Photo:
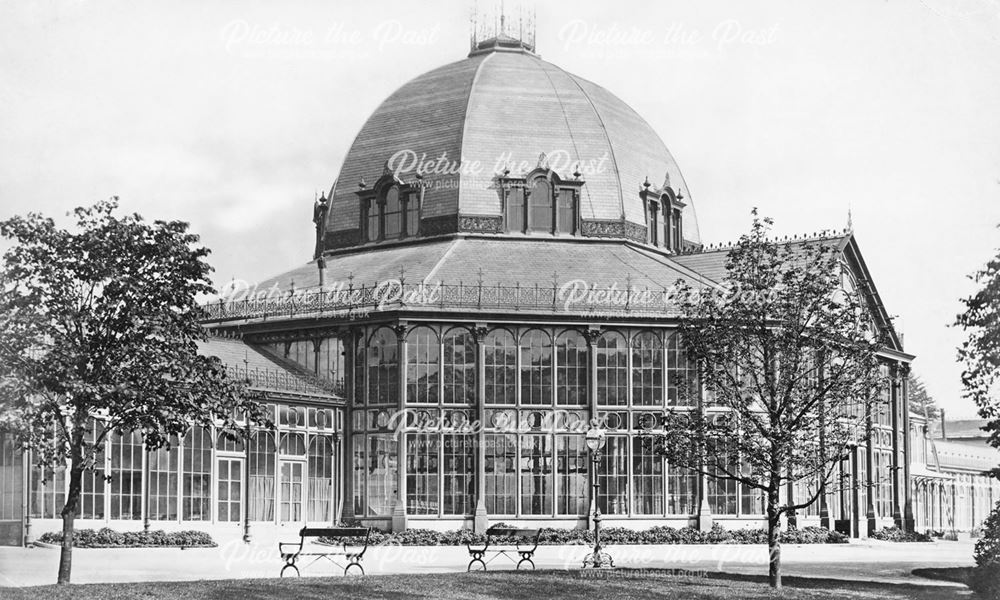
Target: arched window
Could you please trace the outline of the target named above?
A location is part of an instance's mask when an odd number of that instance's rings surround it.
[[[308,466],[308,500],[307,521],[312,522],[333,523],[333,465],[332,438],[325,436],[313,436],[309,447]]]
[[[395,333],[386,328],[382,328],[372,335],[368,347],[368,403],[373,404],[389,404],[398,402],[398,364],[397,339]]]
[[[406,339],[407,351],[407,402],[418,404],[438,404],[439,360],[439,346],[437,334],[431,329],[427,327],[418,327],[409,332]]]
[[[528,199],[529,207],[529,230],[539,232],[553,232],[553,197],[551,185],[546,179],[539,177],[532,182],[531,191]]]
[[[245,450],[243,438],[237,436],[234,440],[231,436],[224,433],[220,433],[217,439],[216,450],[219,452],[244,453]]]
[[[587,351],[586,342],[581,334],[576,331],[568,331],[561,334],[557,341],[557,405],[582,405],[587,403]]]
[[[194,427],[183,438],[183,471],[182,520],[209,520],[211,516],[211,476],[212,472],[211,457],[211,440],[210,433],[205,427]]]
[[[456,328],[451,330],[445,335],[443,343],[444,365],[444,403],[449,404],[474,404],[476,391],[475,378],[476,347],[472,334],[464,328]]]
[[[506,329],[495,329],[488,334],[483,342],[485,354],[485,403],[492,404],[513,405],[516,401],[516,374],[517,346],[513,335]]]
[[[285,433],[280,436],[279,449],[280,454],[290,456],[306,456],[306,450],[305,433]]]
[[[248,489],[247,493],[249,504],[249,513],[251,521],[265,521],[269,522],[274,520],[275,487],[275,458],[276,452],[273,434],[267,432],[257,432],[251,438],[249,459],[250,457]]]
[[[661,343],[657,335],[652,332],[644,332],[639,334],[633,339],[632,350],[633,366],[633,404],[639,406],[663,406],[663,351]]]
[[[116,433],[111,434],[110,471],[111,504],[110,515],[111,519],[133,519],[137,520],[142,518],[142,441],[139,432],[133,432],[124,435]]]
[[[552,364],[552,346],[550,337],[545,332],[538,330],[532,330],[524,334],[520,343],[521,365],[521,404],[538,405],[551,404],[552,380],[551,368]]]
[[[400,238],[402,231],[402,208],[399,191],[394,185],[386,191],[384,203],[384,228],[383,239],[391,239]]]

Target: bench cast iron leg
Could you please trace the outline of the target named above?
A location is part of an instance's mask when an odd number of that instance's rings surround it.
[[[349,575],[349,572],[352,567],[356,567],[361,571],[360,575],[365,575],[364,569],[360,563],[356,559],[351,559],[350,563],[346,567],[344,571],[344,575],[345,577]]]
[[[478,552],[472,554],[473,557],[470,561],[466,572],[471,572],[474,564],[478,562],[481,566],[483,571],[486,571],[486,565],[482,559],[483,553]]]
[[[297,567],[294,562],[287,562],[281,570],[280,577],[284,577],[284,573],[289,567],[295,570],[297,576],[301,576],[299,571]]]
[[[522,563],[526,562],[531,565],[533,571],[535,570],[535,566],[532,560],[532,553],[528,552],[523,552],[519,554],[521,555],[521,559],[518,563],[516,569],[520,570]]]

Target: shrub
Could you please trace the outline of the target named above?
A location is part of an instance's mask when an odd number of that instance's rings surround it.
[[[1000,503],[999,501],[983,525],[983,535],[975,544],[974,556],[976,563],[969,580],[969,586],[981,596],[993,600],[1000,600]]]
[[[750,529],[727,530],[717,522],[708,532],[689,527],[677,529],[669,526],[657,526],[644,530],[635,530],[622,527],[607,527],[601,529],[601,542],[607,545],[692,544],[763,544],[767,542],[766,530],[760,528]],[[484,543],[485,536],[468,529],[446,531],[442,532],[424,529],[409,529],[402,532],[385,532],[373,530],[369,539],[369,545],[438,546],[455,546]],[[780,536],[781,543],[808,544],[835,543],[846,543],[849,539],[842,534],[819,527],[807,527],[802,529],[784,532]],[[570,529],[542,528],[539,535],[539,545],[591,545],[594,541],[593,529]],[[503,539],[495,538],[493,543],[512,544],[520,540],[515,538]],[[344,540],[321,538],[319,542],[334,545],[342,544]],[[363,538],[347,540],[349,544],[361,544]]]
[[[208,533],[190,530],[186,531],[166,532],[161,530],[151,531],[137,531],[119,532],[106,527],[99,530],[87,529],[74,530],[73,541],[74,547],[83,548],[118,548],[141,547],[216,547],[217,545]],[[61,544],[63,540],[63,532],[46,532],[39,537],[39,542],[54,544]]]
[[[871,539],[894,542],[928,542],[932,541],[931,536],[925,533],[915,532],[904,532],[897,527],[886,527],[873,533],[870,537]]]
[[[842,533],[815,526],[810,526],[804,528],[785,531],[780,534],[780,540],[782,543],[795,544],[822,544],[847,543],[849,538]]]

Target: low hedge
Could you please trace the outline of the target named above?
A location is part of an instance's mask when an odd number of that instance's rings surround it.
[[[914,532],[905,532],[896,527],[886,527],[873,533],[870,537],[871,539],[894,542],[932,542],[932,537],[926,533]]]
[[[147,531],[133,531],[119,532],[106,527],[98,530],[90,529],[79,529],[74,531],[73,538],[73,546],[79,548],[129,548],[152,547],[217,547],[216,543],[208,533],[191,530],[166,532],[162,530]],[[37,541],[52,544],[62,544],[63,538],[63,532],[49,532],[41,535]]]
[[[767,535],[765,529],[744,529],[728,530],[716,523],[708,532],[689,527],[679,529],[667,526],[658,526],[643,530],[636,530],[620,527],[609,527],[601,529],[601,540],[603,544],[614,545],[683,544],[767,544]],[[468,529],[445,531],[444,532],[425,529],[408,529],[401,532],[391,533],[373,530],[369,540],[369,545],[436,546],[456,546],[485,542],[485,536]],[[780,538],[781,543],[798,544],[845,543],[849,540],[843,534],[818,527],[806,527],[801,529],[782,532]],[[539,545],[589,545],[593,543],[593,530],[541,528]],[[336,540],[323,539],[319,541],[333,544],[344,543]],[[357,522],[348,525],[357,527]]]

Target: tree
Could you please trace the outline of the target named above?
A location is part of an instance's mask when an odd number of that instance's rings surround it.
[[[988,421],[984,429],[990,434],[989,443],[1000,449],[1000,378],[1000,252],[990,260],[984,268],[970,277],[980,288],[975,294],[962,300],[966,310],[958,316],[956,324],[964,329],[968,337],[958,350],[958,356],[963,366],[962,379],[965,397],[974,401],[978,407],[979,415]]]
[[[927,417],[929,426],[940,416],[940,410],[934,399],[929,393],[920,377],[915,375],[911,372],[908,376],[908,405],[909,411]]]
[[[966,398],[972,399],[977,405],[979,415],[988,421],[984,428],[989,434],[989,444],[1000,449],[1000,357],[1000,249],[996,256],[970,278],[981,288],[973,295],[962,300],[966,310],[957,317],[957,325],[964,329],[968,337],[958,350],[958,356],[963,365],[962,380]],[[970,586],[985,598],[1000,598],[1000,503],[997,503],[984,524],[983,536],[975,547],[976,566],[970,578]],[[1000,467],[996,467],[989,473],[1000,480]]]
[[[876,355],[881,343],[863,297],[841,288],[846,268],[836,240],[787,243],[772,242],[766,237],[772,220],[759,219],[754,209],[752,231],[742,236],[727,255],[724,290],[698,290],[679,282],[680,333],[690,361],[698,367],[705,411],[674,409],[655,445],[671,464],[719,480],[736,481],[762,495],[766,511],[769,552],[769,584],[781,588],[779,528],[781,515],[810,505],[823,494],[836,464],[866,438],[865,422],[884,382]],[[807,497],[796,504],[788,501],[787,486],[797,483],[810,485]],[[697,405],[698,381],[688,384],[689,405]]]
[[[69,466],[69,487],[62,515],[63,537],[58,583],[70,581],[74,524],[78,510],[84,471],[93,470],[107,435],[140,432],[148,451],[169,445],[172,436],[182,436],[191,425],[216,425],[229,435],[237,435],[236,411],[260,421],[258,405],[249,398],[242,383],[228,379],[223,365],[216,359],[198,355],[197,342],[206,339],[195,297],[212,292],[208,252],[182,221],[145,221],[138,215],[116,216],[117,198],[74,210],[76,230],[59,229],[52,219],[33,213],[0,222],[0,234],[14,242],[0,263],[0,325],[5,333],[0,341],[0,427],[14,437],[42,469]]]

